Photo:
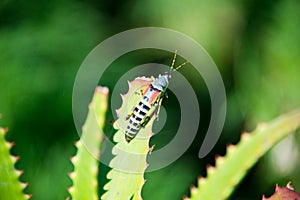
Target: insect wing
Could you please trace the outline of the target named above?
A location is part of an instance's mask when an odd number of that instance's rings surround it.
[[[149,97],[149,103],[153,105],[156,101],[157,103],[158,98],[160,97],[161,91],[156,90],[152,91],[153,92],[149,95],[150,99]]]

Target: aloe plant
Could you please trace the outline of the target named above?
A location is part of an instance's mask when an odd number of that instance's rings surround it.
[[[251,133],[243,133],[240,142],[236,145],[229,145],[225,157],[217,157],[215,166],[208,167],[207,172],[207,177],[198,179],[198,186],[191,189],[191,198],[185,197],[185,199],[224,199],[228,198],[238,184],[247,173],[247,169],[251,168],[261,156],[279,141],[300,126],[300,111],[297,110],[279,117],[271,122],[259,124],[257,128]],[[124,137],[124,119],[135,104],[139,97],[134,95],[135,91],[142,89],[149,83],[150,79],[140,78],[129,83],[129,90],[127,94],[122,96],[123,103],[118,112],[119,119],[115,122],[114,126],[118,130],[114,137],[114,141],[117,143],[111,151],[115,156],[110,163],[111,171],[106,175],[110,180],[104,187],[106,193],[100,198],[104,200],[119,199],[123,200],[132,199],[142,199],[141,191],[145,181],[144,174],[147,165],[146,161],[147,155],[152,148],[149,147],[149,140],[152,135],[151,130],[155,116],[149,121],[145,128],[141,129],[137,138],[127,143]],[[93,155],[100,155],[100,148],[103,135],[103,127],[107,108],[108,92],[107,88],[98,87],[91,103],[80,141],[76,143],[77,149],[77,153],[75,157],[71,159],[74,165],[74,171],[70,176],[73,182],[73,186],[69,189],[72,199],[88,200],[95,199],[100,199],[97,190],[98,163],[98,157],[93,157]],[[0,128],[0,154],[1,158],[0,169],[0,199],[27,199],[31,196],[24,195],[22,191],[26,185],[22,184],[18,179],[21,172],[16,170],[14,166],[17,159],[10,155],[9,151],[12,145],[6,141],[4,136],[6,129]],[[279,192],[273,195],[270,199],[282,199]],[[289,194],[296,195],[293,191],[289,190]],[[284,190],[277,187],[276,191],[282,191]],[[88,145],[88,150],[84,146]]]
[[[1,160],[0,167],[0,199],[7,200],[14,199],[21,200],[25,200],[30,198],[30,195],[27,195],[23,194],[23,191],[27,185],[28,184],[22,183],[19,181],[19,177],[22,173],[22,171],[18,170],[16,170],[14,166],[16,163],[18,159],[19,158],[11,155],[10,154],[10,150],[13,144],[14,143],[9,143],[5,141],[5,134],[8,130],[0,127],[0,156]]]
[[[69,190],[71,195],[74,200],[83,200],[85,199],[90,200],[94,200],[98,199],[97,190],[98,186],[97,182],[98,164],[98,160],[93,155],[100,155],[100,147],[103,136],[103,129],[107,108],[108,88],[98,87],[95,91],[93,99],[89,106],[89,110],[86,121],[83,127],[81,138],[76,144],[77,150],[77,154],[71,159],[73,163],[75,170],[69,175],[73,181],[73,186]],[[84,146],[88,144],[89,150]]]
[[[236,145],[229,145],[227,148],[227,154],[223,157],[217,157],[215,167],[208,167],[207,172],[207,178],[198,178],[198,188],[192,187],[191,192],[191,200],[204,199],[227,199],[233,191],[235,186],[237,185],[246,174],[247,170],[256,163],[259,158],[278,142],[298,127],[300,126],[300,111],[295,111],[284,115],[268,123],[261,123],[252,133],[243,133],[240,142]]]
[[[138,136],[129,143],[126,142],[124,138],[124,129],[127,127],[125,119],[140,98],[135,92],[145,88],[151,81],[151,79],[142,78],[138,78],[129,83],[129,92],[121,97],[123,101],[121,108],[117,110],[118,118],[114,125],[116,129],[119,129],[114,137],[114,141],[117,142],[112,151],[115,156],[110,163],[111,170],[106,177],[111,180],[103,188],[108,191],[100,198],[104,200],[117,199],[142,199],[141,194],[142,187],[145,181],[144,178],[144,173],[147,166],[146,159],[148,151],[150,150],[149,146],[149,140],[152,135],[152,126],[155,116],[149,121],[147,126],[139,131]]]

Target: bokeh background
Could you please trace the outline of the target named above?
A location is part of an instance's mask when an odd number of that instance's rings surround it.
[[[266,0],[242,1],[192,0],[188,1],[154,0],[141,1],[133,0],[98,1],[94,0],[82,1],[77,0],[49,1],[38,1],[2,0],[0,4],[0,110],[1,116],[0,125],[9,128],[7,139],[15,143],[11,153],[22,156],[16,167],[25,171],[20,180],[30,183],[25,192],[33,194],[32,199],[37,200],[65,199],[68,195],[67,188],[72,185],[68,173],[74,170],[69,158],[77,153],[73,143],[79,139],[72,119],[72,90],[77,71],[87,54],[99,43],[112,35],[128,29],[146,26],[156,26],[174,29],[192,37],[204,47],[215,61],[223,78],[227,94],[228,107],[225,126],[220,139],[211,153],[203,159],[199,159],[197,155],[209,122],[210,114],[210,98],[206,87],[201,77],[193,76],[193,71],[186,67],[181,70],[193,86],[198,96],[201,113],[201,120],[198,134],[193,144],[181,158],[171,165],[161,170],[146,174],[147,181],[143,190],[144,199],[179,199],[184,195],[189,195],[189,186],[196,184],[196,176],[204,176],[207,163],[213,165],[215,154],[225,155],[226,144],[238,142],[242,131],[251,131],[258,122],[270,120],[283,113],[300,107],[300,23],[300,2],[296,0]],[[300,133],[292,135],[279,144],[258,161],[229,199],[260,199],[263,194],[269,195],[273,192],[276,182],[284,186],[289,180],[300,192]],[[150,62],[157,62],[169,65],[173,55],[169,52],[147,49],[129,53],[121,57],[110,66],[100,83],[112,89],[118,78],[128,70],[137,65]],[[151,144],[157,144],[157,149],[170,140],[175,129],[173,122],[179,119],[176,98],[170,92],[169,97],[163,104],[170,116],[164,128],[164,132],[152,138]],[[99,192],[103,193],[102,187],[106,181],[105,174],[108,168],[100,165]],[[105,130],[107,135],[111,135],[113,115],[109,110]]]

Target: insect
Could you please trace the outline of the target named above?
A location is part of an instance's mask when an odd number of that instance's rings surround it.
[[[156,111],[158,116],[163,98],[167,96],[166,90],[167,90],[172,73],[172,72],[177,70],[188,63],[187,61],[178,66],[179,67],[174,68],[175,61],[176,59],[177,51],[175,51],[170,70],[166,72],[162,75],[160,75],[156,78],[153,78],[153,81],[147,85],[145,90],[141,91],[142,95],[136,106],[134,106],[130,114],[126,118],[128,124],[125,133],[125,139],[128,143],[135,138],[141,128],[146,126],[149,121],[155,112]]]

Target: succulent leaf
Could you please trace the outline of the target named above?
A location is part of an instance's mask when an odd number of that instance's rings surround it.
[[[107,109],[108,89],[103,87],[97,87],[92,101],[89,106],[89,110],[85,124],[84,123],[82,134],[80,140],[75,144],[78,150],[76,156],[71,159],[74,165],[74,172],[71,173],[70,176],[73,182],[73,186],[69,190],[73,200],[94,200],[98,199],[97,188],[98,184],[97,180],[98,170],[98,160],[92,155],[100,155],[100,147],[103,136],[103,132],[102,132],[104,124],[105,116]],[[88,144],[89,149],[85,148]]]
[[[17,161],[18,161],[19,157],[15,157],[10,154],[10,150],[13,145],[12,143],[9,143],[5,141],[5,133],[8,131],[5,129],[0,127],[0,160],[1,158],[0,167],[0,199],[6,200],[11,199],[25,200],[30,198],[30,195],[27,195],[23,194],[23,190],[28,185],[24,183],[22,183],[18,180],[19,176],[23,173],[19,170],[16,170],[14,166]]]
[[[191,198],[184,197],[187,199],[195,200],[210,199],[227,199],[233,191],[235,187],[242,179],[245,175],[248,169],[252,167],[262,155],[283,138],[300,126],[300,112],[299,110],[281,116],[269,123],[260,123],[252,133],[243,133],[240,142],[236,145],[229,145],[227,148],[227,152],[225,156],[216,158],[216,167],[208,167],[207,172],[207,178],[198,178],[198,188],[192,187],[191,192]]]
[[[117,142],[112,151],[115,156],[110,163],[111,170],[107,176],[110,181],[103,188],[108,191],[100,198],[104,200],[119,199],[123,200],[134,199],[132,200],[142,199],[141,192],[144,182],[144,173],[147,166],[146,158],[149,151],[149,140],[152,135],[152,126],[155,116],[153,116],[146,126],[139,131],[137,136],[129,143],[126,142],[124,135],[124,131],[127,125],[125,120],[127,115],[131,112],[133,108],[141,97],[137,93],[145,88],[151,81],[151,79],[143,77],[144,78],[137,78],[133,81],[129,83],[129,90],[127,94],[121,95],[123,100],[121,108],[117,110],[118,118],[114,125],[115,129],[119,129],[114,136],[114,141]]]

